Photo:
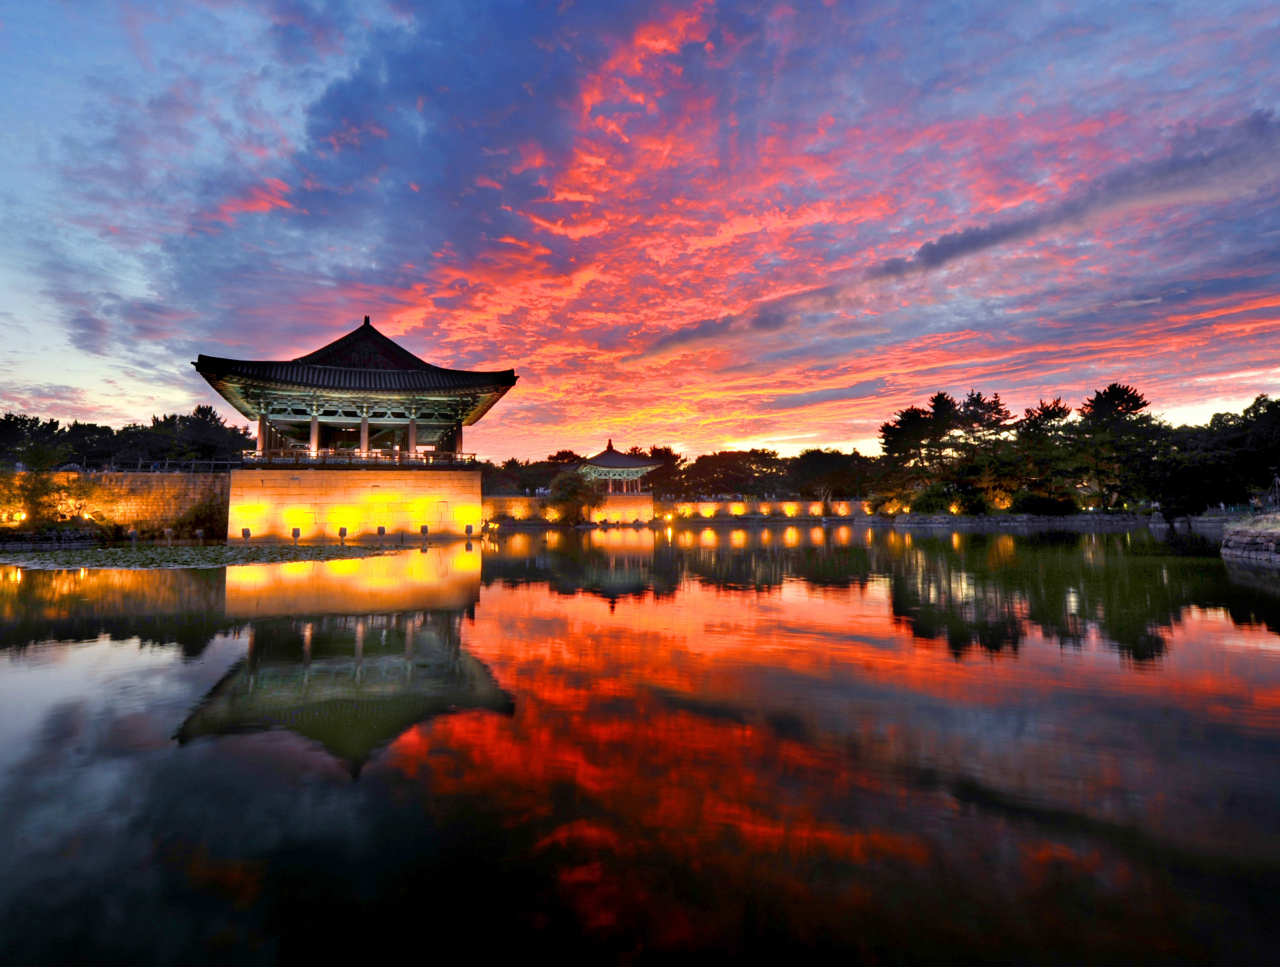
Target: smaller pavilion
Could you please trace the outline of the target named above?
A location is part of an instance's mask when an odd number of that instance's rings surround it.
[[[660,461],[617,451],[609,438],[606,449],[577,466],[576,471],[592,481],[606,481],[607,493],[642,493],[642,478],[648,473],[662,465]]]

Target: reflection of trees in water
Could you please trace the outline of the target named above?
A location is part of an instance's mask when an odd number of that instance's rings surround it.
[[[727,589],[762,590],[778,587],[788,578],[800,579],[813,586],[832,587],[865,586],[872,573],[866,548],[824,546],[775,547],[740,550],[727,547],[680,550],[681,564],[686,571],[708,584]]]
[[[239,626],[224,616],[225,582],[222,569],[113,570],[22,570],[2,567],[0,577],[0,648],[22,648],[45,640],[78,641],[94,639],[104,634],[115,640],[139,639],[146,644],[178,644],[187,657],[198,657],[214,638]]]
[[[612,601],[631,596],[669,597],[674,594],[680,583],[682,572],[677,555],[671,549],[659,547],[653,552],[619,551],[591,546],[586,540],[566,540],[555,548],[545,547],[546,541],[538,537],[540,548],[533,555],[507,554],[501,546],[487,549],[482,561],[482,584],[487,585],[499,582],[511,586],[530,583],[545,583],[558,593],[570,595],[585,591]]]
[[[1178,555],[1176,551],[1199,551],[1199,546],[1171,547],[1141,532],[1132,534],[1092,535],[1053,533],[1016,538],[1009,535],[968,535],[961,539],[917,538],[910,547],[888,541],[875,556],[876,567],[892,574],[893,609],[920,637],[945,638],[957,655],[973,645],[994,651],[1016,647],[1031,625],[1064,647],[1080,647],[1093,631],[1136,661],[1154,660],[1166,651],[1168,633],[1188,606],[1225,609],[1237,623],[1261,622],[1280,630],[1280,600],[1231,584],[1221,560]]]
[[[728,590],[762,591],[776,588],[789,578],[824,587],[864,586],[875,574],[889,577],[893,613],[916,637],[945,641],[957,656],[976,646],[990,652],[1015,651],[1033,627],[1064,647],[1079,648],[1095,633],[1135,661],[1155,660],[1166,651],[1169,632],[1189,605],[1224,610],[1239,624],[1259,622],[1280,633],[1280,580],[1251,587],[1232,582],[1211,541],[1171,532],[1158,541],[1146,531],[1102,535],[1050,532],[1015,537],[1009,534],[923,535],[881,531],[852,546],[821,543],[789,548],[779,540],[765,546],[754,536],[749,547],[733,547],[728,542],[658,541],[653,552],[627,554],[571,540],[528,557],[485,553],[484,581],[545,582],[560,593],[590,592],[614,599],[627,595],[669,596],[688,578]]]
[[[673,549],[684,572],[707,584],[730,590],[746,590],[759,591],[779,586],[787,575],[786,558],[780,551],[769,549],[757,549],[749,552],[728,548],[709,548],[696,547],[688,549]]]

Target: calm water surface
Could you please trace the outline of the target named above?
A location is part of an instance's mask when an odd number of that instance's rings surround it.
[[[554,955],[569,962],[792,957],[875,963],[1277,963],[1280,951],[1280,578],[1227,569],[1199,540],[1171,535],[908,535],[835,527],[517,534],[370,559],[184,571],[0,571],[0,963],[289,963],[413,950],[415,958]]]

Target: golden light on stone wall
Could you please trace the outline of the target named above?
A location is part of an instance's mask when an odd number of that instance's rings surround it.
[[[337,540],[345,527],[348,539],[358,540],[376,536],[380,525],[388,535],[419,535],[424,524],[432,534],[463,535],[468,525],[478,529],[482,520],[479,471],[338,471],[242,470],[232,472],[229,508],[229,537],[236,541],[247,528],[252,539],[268,538],[289,539],[296,527],[303,541]]]

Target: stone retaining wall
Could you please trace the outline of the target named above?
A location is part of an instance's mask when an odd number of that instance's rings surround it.
[[[355,540],[376,535],[379,525],[389,534],[419,535],[421,526],[427,525],[431,534],[462,535],[469,524],[478,532],[482,517],[479,470],[363,470],[255,469],[231,471],[228,537],[233,541],[241,540],[244,528],[249,530],[251,539],[290,539],[294,528],[298,528],[301,540],[337,540],[343,527],[347,528],[347,538]]]
[[[80,475],[69,474],[58,476],[79,477],[84,486],[83,515],[133,528],[144,534],[153,533],[171,525],[197,505],[208,500],[227,500],[229,489],[229,473],[96,473]]]
[[[226,500],[229,492],[229,475],[225,473],[79,473],[66,472],[49,475],[56,489],[57,512],[64,517],[89,517],[99,522],[137,529],[145,535],[153,535],[172,525],[195,506],[209,499]],[[21,509],[16,488],[0,509],[0,519],[18,522]]]
[[[1225,559],[1280,567],[1280,513],[1258,517],[1226,525],[1220,554]]]
[[[558,512],[553,508],[546,507],[543,498],[520,496],[485,496],[483,500],[483,516],[485,520],[541,521],[555,523],[558,519]],[[647,524],[655,515],[655,507],[652,494],[639,494],[607,494],[603,505],[591,511],[590,520],[594,523],[632,523],[637,520]]]

